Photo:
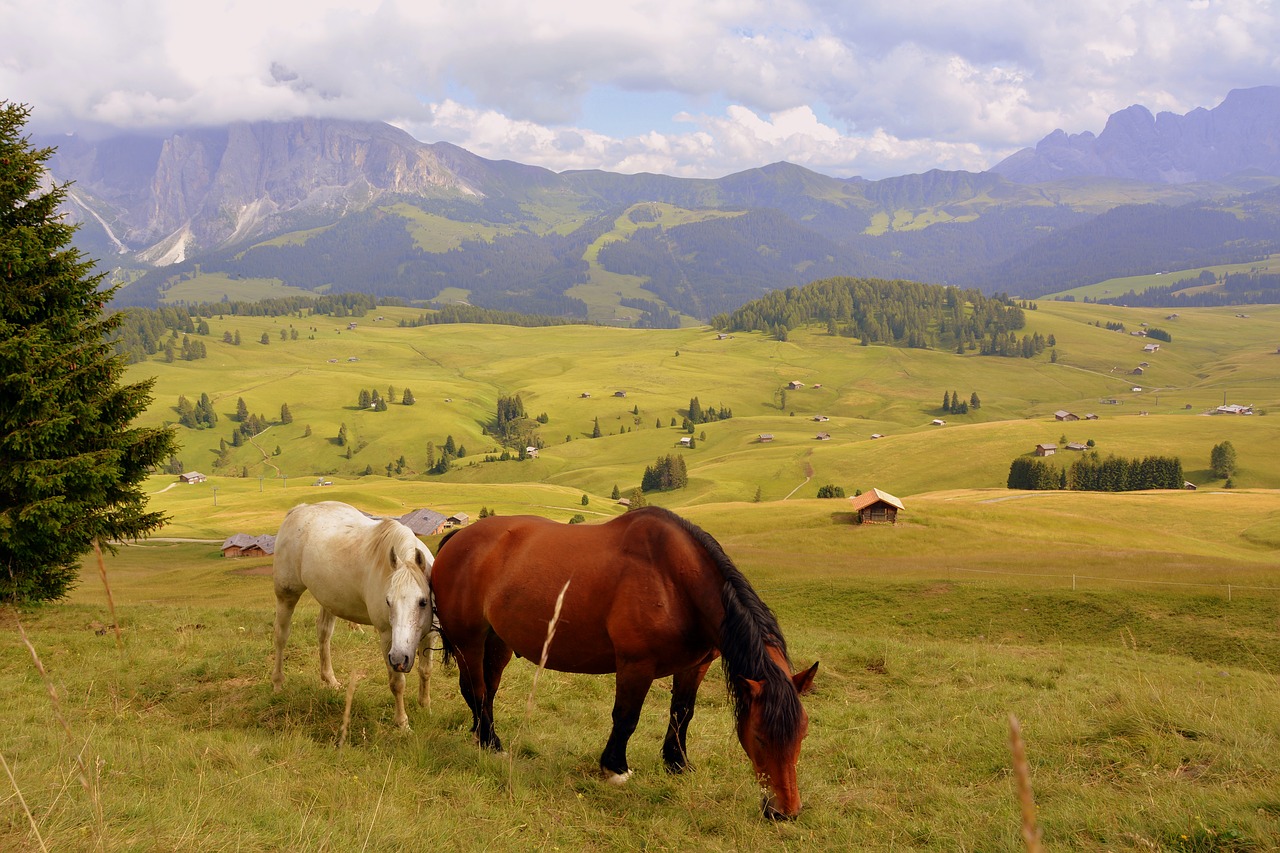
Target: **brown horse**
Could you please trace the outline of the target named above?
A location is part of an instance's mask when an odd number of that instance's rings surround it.
[[[502,751],[493,723],[493,698],[512,653],[540,662],[559,596],[564,593],[545,665],[555,671],[617,674],[612,731],[599,762],[608,780],[621,784],[630,776],[625,750],[653,680],[674,675],[668,728],[662,749],[667,770],[681,773],[687,765],[686,736],[699,687],[711,663],[721,655],[740,740],[765,791],[763,810],[768,818],[793,818],[801,808],[795,768],[809,721],[798,697],[810,689],[818,664],[793,677],[784,639],[774,616],[711,535],[668,511],[653,507],[634,510],[600,525],[566,525],[531,516],[490,517],[447,535],[438,548],[431,579],[446,656],[458,659],[461,692],[473,715],[473,731],[483,746]]]

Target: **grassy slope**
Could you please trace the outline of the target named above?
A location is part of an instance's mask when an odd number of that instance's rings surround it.
[[[733,407],[735,419],[703,426],[708,438],[689,451],[690,488],[658,497],[716,535],[778,615],[797,664],[822,661],[800,776],[808,809],[795,824],[764,823],[715,671],[704,686],[689,740],[697,773],[671,779],[659,763],[666,686],[656,685],[630,750],[638,775],[621,791],[595,782],[592,771],[607,732],[611,679],[546,673],[530,706],[532,666],[513,661],[496,705],[511,760],[476,753],[452,672],[436,670],[431,713],[412,707],[413,735],[397,734],[372,635],[341,626],[333,641],[339,678],[360,673],[347,746],[336,751],[344,696],[318,685],[310,598],[298,609],[283,694],[270,693],[271,585],[268,560],[221,561],[213,543],[158,542],[124,548],[107,563],[126,648],[118,653],[94,562],[68,603],[19,614],[51,676],[72,736],[59,725],[10,610],[0,610],[0,748],[48,849],[368,849],[425,846],[450,849],[1020,849],[1007,746],[1007,714],[1023,720],[1042,827],[1053,850],[1268,850],[1280,844],[1279,747],[1273,712],[1280,699],[1279,467],[1275,417],[1202,417],[1222,397],[1276,407],[1280,309],[1187,311],[1173,324],[1142,311],[1057,303],[1029,313],[1030,328],[1058,338],[1059,364],[868,347],[804,331],[785,344],[746,334],[719,342],[705,329],[652,332],[609,329],[397,328],[395,308],[361,320],[355,333],[326,318],[215,320],[205,362],[137,365],[131,376],[157,375],[157,422],[180,393],[216,395],[224,417],[243,395],[251,410],[273,416],[288,401],[296,420],[259,438],[289,479],[218,477],[199,487],[153,478],[153,505],[174,516],[161,536],[219,541],[231,532],[272,532],[293,503],[331,497],[388,515],[414,507],[602,518],[620,511],[606,496],[615,483],[627,488],[681,433],[664,425],[690,398]],[[1211,486],[1204,469],[1211,445],[1228,437],[1240,452],[1240,490],[1130,494],[1020,493],[1000,489],[1011,457],[1063,434],[1124,455],[1177,452],[1192,479]],[[487,446],[478,429],[499,394],[517,393],[551,418],[541,459],[461,468],[441,478],[333,477],[335,486],[317,490],[305,472],[425,454],[425,444],[453,433],[474,456]],[[812,498],[821,483],[888,488],[908,506],[898,526],[851,526],[844,502]],[[359,388],[412,387],[420,403],[377,413],[350,410]],[[25,814],[14,796],[0,815],[0,849],[39,849]],[[1139,339],[1091,326],[1095,319],[1166,326],[1175,340],[1145,357]],[[979,393],[982,409],[930,428],[944,390]],[[184,434],[188,467],[199,467],[231,425],[225,417],[213,433]],[[327,441],[342,421],[369,445],[350,464]],[[1141,392],[1109,369],[1140,358],[1152,361]],[[246,343],[270,330],[272,344],[221,345],[223,328],[239,328]],[[1099,412],[1097,422],[1057,423],[1056,408]],[[792,378],[806,383],[779,412],[775,390]],[[75,780],[75,754],[91,767],[92,797]],[[278,328],[293,321],[305,335],[281,344]],[[584,439],[597,416],[607,436]]]
[[[329,318],[213,318],[208,360],[168,365],[153,361],[131,368],[131,376],[156,375],[152,423],[171,418],[179,394],[210,393],[223,417],[215,430],[182,432],[184,465],[207,473],[220,439],[229,438],[237,398],[272,421],[287,402],[295,422],[272,427],[234,456],[251,477],[285,475],[296,486],[318,473],[353,478],[370,466],[378,476],[403,454],[411,471],[425,470],[427,442],[441,446],[448,435],[467,448],[469,464],[498,448],[482,431],[500,395],[520,394],[530,414],[548,413],[541,458],[527,462],[465,465],[431,483],[465,484],[543,482],[604,497],[616,485],[629,490],[655,458],[675,451],[685,454],[692,482],[688,490],[658,498],[672,506],[721,501],[782,498],[812,476],[797,496],[812,496],[823,482],[864,489],[875,486],[903,495],[954,488],[1003,486],[1010,459],[1043,441],[1094,439],[1103,453],[1179,455],[1191,481],[1208,485],[1208,451],[1225,438],[1236,444],[1242,466],[1238,486],[1280,488],[1280,457],[1269,451],[1278,423],[1264,417],[1226,419],[1201,415],[1225,399],[1273,409],[1280,403],[1279,308],[1261,307],[1242,320],[1229,309],[1188,311],[1168,322],[1157,312],[1053,302],[1029,313],[1029,329],[1056,336],[1059,361],[987,358],[883,347],[863,347],[813,331],[798,331],[785,343],[746,333],[719,342],[706,328],[654,331],[577,327],[518,329],[490,326],[397,327],[397,318],[417,311],[380,308],[384,321],[363,317],[356,332]],[[676,451],[680,432],[668,426],[694,395],[706,406],[729,406],[735,418],[698,427],[696,449]],[[1097,320],[1164,326],[1175,338],[1154,354],[1142,353],[1142,339],[1092,326]],[[354,408],[360,388],[389,388],[397,401],[407,385],[418,404],[378,413]],[[978,392],[983,407],[964,417],[939,412],[942,394]],[[1100,414],[1098,421],[1063,424],[1051,418],[1056,409]],[[349,461],[334,440],[342,423],[360,450]],[[779,389],[791,379],[806,383],[779,410]],[[301,340],[280,342],[279,328],[298,326]],[[241,331],[242,347],[220,342],[227,329]],[[1150,363],[1141,379],[1126,373],[1142,359]],[[606,437],[588,440],[597,417]],[[770,445],[755,442],[764,431],[777,436]],[[928,425],[939,414],[949,422],[942,429]],[[828,443],[813,439],[820,429],[834,436]],[[272,343],[256,343],[265,329]]]

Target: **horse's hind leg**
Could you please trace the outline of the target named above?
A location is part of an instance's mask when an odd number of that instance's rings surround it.
[[[419,706],[425,708],[430,712],[430,681],[433,662],[433,649],[429,641],[434,635],[428,634],[424,639],[419,649],[419,679],[418,702]]]
[[[600,759],[600,766],[608,782],[621,784],[627,781],[631,774],[626,758],[627,744],[637,725],[641,709],[653,680],[653,675],[650,670],[631,666],[619,666],[616,678],[615,702],[612,714],[613,728]]]
[[[335,624],[336,618],[332,612],[322,606],[317,619],[317,629],[320,663],[320,674],[322,681],[331,686],[337,688],[341,687],[340,683],[333,672],[330,643]]]
[[[702,663],[674,675],[668,730],[663,743],[663,757],[667,770],[672,773],[682,773],[688,766],[686,740],[688,728],[695,709],[696,694],[714,657],[714,654]]]
[[[495,634],[490,632],[485,640],[483,665],[484,693],[476,699],[480,709],[477,732],[481,744],[490,748],[497,752],[502,752],[502,746],[495,729],[493,715],[493,705],[494,697],[500,685],[502,675],[512,656],[512,649]]]
[[[275,658],[272,676],[273,691],[278,692],[283,688],[283,662],[284,652],[290,633],[292,616],[301,594],[301,590],[296,591],[276,588],[276,612],[274,630]]]

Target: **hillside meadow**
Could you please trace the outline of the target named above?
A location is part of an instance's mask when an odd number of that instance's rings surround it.
[[[388,307],[349,328],[330,317],[212,319],[208,360],[134,365],[130,375],[157,377],[150,422],[174,421],[177,396],[209,393],[222,417],[214,430],[182,430],[184,467],[212,475],[198,486],[158,474],[147,483],[153,505],[172,517],[154,540],[120,546],[103,561],[110,599],[93,556],[68,601],[0,614],[0,751],[6,770],[0,849],[29,850],[755,850],[1022,850],[1009,746],[1009,714],[1020,719],[1047,850],[1268,850],[1280,848],[1280,464],[1275,416],[1205,416],[1225,399],[1275,411],[1280,402],[1280,307],[1186,311],[1179,316],[1071,303],[1040,303],[1026,330],[1055,335],[1057,354],[1022,360],[865,346],[809,328],[782,342],[747,333],[720,340],[708,328],[648,331],[597,328],[399,327],[418,311]],[[477,751],[452,669],[432,668],[430,708],[409,707],[413,732],[398,732],[373,632],[342,624],[333,637],[338,678],[357,682],[344,735],[346,695],[319,682],[311,598],[297,609],[281,694],[269,688],[273,602],[269,558],[222,559],[218,545],[232,532],[273,533],[291,505],[332,498],[387,516],[415,508],[603,520],[622,511],[609,493],[638,486],[643,467],[672,452],[685,456],[690,486],[651,497],[714,534],[780,618],[796,668],[821,662],[799,774],[806,806],[797,822],[764,822],[717,665],[703,686],[689,738],[694,773],[670,777],[659,760],[670,679],[655,684],[629,751],[637,775],[620,789],[600,783],[594,768],[609,729],[612,678],[536,672],[528,661],[512,661],[496,701],[506,757]],[[1178,454],[1195,491],[1100,494],[1005,490],[1009,461],[1064,436],[1119,455]],[[496,447],[484,432],[499,397],[518,393],[530,415],[548,414],[538,459],[482,462]],[[846,502],[814,497],[821,484],[891,491],[906,505],[896,526],[854,525]],[[272,421],[287,402],[294,423],[271,425],[219,472],[209,468],[239,399]],[[694,427],[695,448],[677,448],[680,418],[692,395],[734,417]],[[418,403],[377,412],[356,409],[360,388],[411,388]],[[1211,446],[1226,439],[1236,447],[1241,467],[1230,490],[1207,472]],[[452,437],[468,451],[449,474],[425,476],[426,447]],[[1141,340],[1093,323],[1166,327],[1174,340],[1145,355]],[[967,416],[939,412],[944,390],[982,399]],[[343,423],[363,446],[350,460],[333,439]],[[1097,421],[1057,422],[1057,409],[1100,415]],[[410,470],[388,478],[384,466],[403,454]],[[223,330],[240,330],[242,346],[221,344]],[[1148,360],[1143,382],[1122,372]],[[278,339],[294,323],[300,339]]]
[[[514,660],[498,696],[496,716],[510,753],[503,758],[475,748],[453,670],[434,666],[428,710],[411,705],[412,733],[396,731],[375,638],[367,629],[340,626],[333,640],[339,679],[358,679],[344,739],[345,695],[319,683],[309,596],[296,613],[283,693],[272,694],[269,682],[273,606],[268,558],[224,560],[212,541],[157,541],[125,547],[105,561],[121,645],[94,558],[68,602],[25,611],[5,610],[0,682],[6,696],[0,750],[12,775],[0,829],[3,849],[165,850],[568,849],[1018,850],[1022,846],[1008,743],[1008,714],[1022,722],[1040,823],[1049,850],[1268,850],[1280,843],[1280,736],[1274,712],[1280,697],[1280,593],[1274,558],[1280,539],[1280,513],[1273,493],[1248,490],[1133,495],[1032,494],[993,489],[916,495],[897,526],[852,525],[837,502],[813,499],[690,506],[684,513],[717,537],[779,616],[797,667],[820,661],[817,689],[805,702],[812,723],[799,770],[806,808],[796,822],[775,825],[761,819],[749,765],[736,741],[718,666],[704,684],[689,740],[695,771],[678,778],[663,773],[659,753],[669,679],[655,685],[629,752],[637,775],[622,789],[598,782],[594,765],[608,732],[612,679],[545,672],[533,690],[533,665]],[[276,524],[288,504],[281,493],[232,491],[218,507],[173,503],[175,539],[194,539],[226,522],[257,530]],[[409,495],[337,486],[325,494],[384,511]],[[556,506],[554,488],[509,487],[505,500]],[[43,683],[23,634],[49,674]]]

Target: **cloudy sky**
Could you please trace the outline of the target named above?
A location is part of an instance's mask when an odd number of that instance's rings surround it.
[[[802,0],[385,0],[203,0],[0,0],[0,98],[33,106],[31,129],[39,131],[167,130],[180,126],[311,115],[389,121],[427,142],[451,141],[485,157],[540,165],[557,171],[588,168],[712,178],[784,159],[830,175],[878,178],[936,168],[982,170],[1055,129],[1101,132],[1108,114],[1135,103],[1180,113],[1218,104],[1230,89],[1280,83],[1280,13],[1269,0]]]

